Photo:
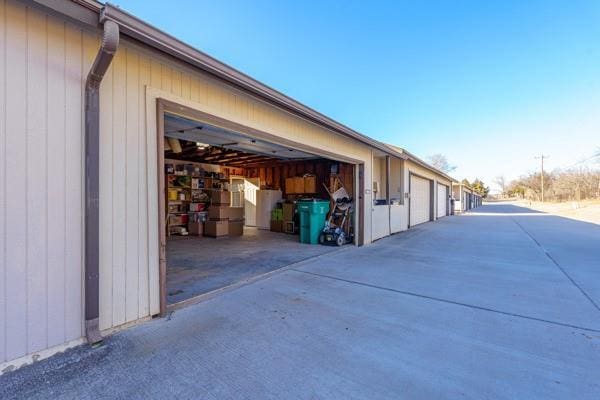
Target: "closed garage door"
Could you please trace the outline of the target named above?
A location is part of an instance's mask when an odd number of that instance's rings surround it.
[[[410,176],[410,199],[409,222],[411,226],[426,222],[430,220],[431,196],[430,181],[426,179],[413,175]]]
[[[438,183],[437,188],[437,218],[441,218],[447,215],[448,197],[449,187],[445,185]]]

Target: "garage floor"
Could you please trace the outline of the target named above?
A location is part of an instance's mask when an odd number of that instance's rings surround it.
[[[330,252],[338,248],[332,246],[310,245],[299,243],[297,235],[289,235],[245,226],[243,236],[219,239],[189,236],[170,236],[167,243],[167,299],[169,305],[266,273],[309,258]]]

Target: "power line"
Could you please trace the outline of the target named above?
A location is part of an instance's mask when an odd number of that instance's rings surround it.
[[[564,169],[568,169],[573,168],[573,167],[586,162],[595,158],[600,157],[600,152],[598,152],[589,157],[579,161],[571,165],[564,168]]]

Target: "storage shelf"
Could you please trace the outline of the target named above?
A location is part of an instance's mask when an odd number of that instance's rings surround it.
[[[203,179],[206,178],[201,176],[187,175],[170,174],[168,174],[166,175],[169,176],[174,176],[183,177],[198,178]],[[211,179],[213,179],[212,177]]]

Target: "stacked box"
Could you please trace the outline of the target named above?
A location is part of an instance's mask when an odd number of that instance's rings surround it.
[[[228,220],[230,217],[230,211],[229,213],[230,208],[229,206],[225,206],[211,205],[208,210],[208,218],[211,220]]]
[[[317,192],[316,180],[316,176],[306,176],[303,178],[304,182],[304,193],[313,194]]]
[[[285,181],[285,190],[286,194],[293,194],[295,189],[294,188],[294,178],[286,178]]]
[[[213,190],[211,196],[211,204],[216,205],[229,205],[230,203],[230,193],[229,191],[217,190]]]
[[[190,235],[202,236],[204,231],[204,223],[202,222],[189,222],[188,225],[188,230]]]
[[[276,221],[282,221],[283,219],[283,212],[282,208],[276,208],[271,211],[271,220]]]
[[[243,236],[244,219],[239,219],[237,220],[229,220],[228,223],[229,236]]]
[[[283,230],[283,221],[279,220],[278,221],[274,220],[271,220],[270,223],[270,230],[274,232],[282,232]]]
[[[293,221],[294,219],[295,209],[295,205],[292,203],[283,203],[282,208],[282,220],[285,221]]]
[[[282,208],[282,220],[283,226],[282,230],[283,232],[292,234],[295,233],[295,203],[283,203]]]
[[[304,177],[295,177],[293,178],[294,182],[294,192],[292,193],[301,194],[305,192],[305,190]]]
[[[215,238],[224,237],[228,236],[229,232],[229,220],[222,220],[218,221],[210,220],[204,223],[204,236],[215,237]]]

